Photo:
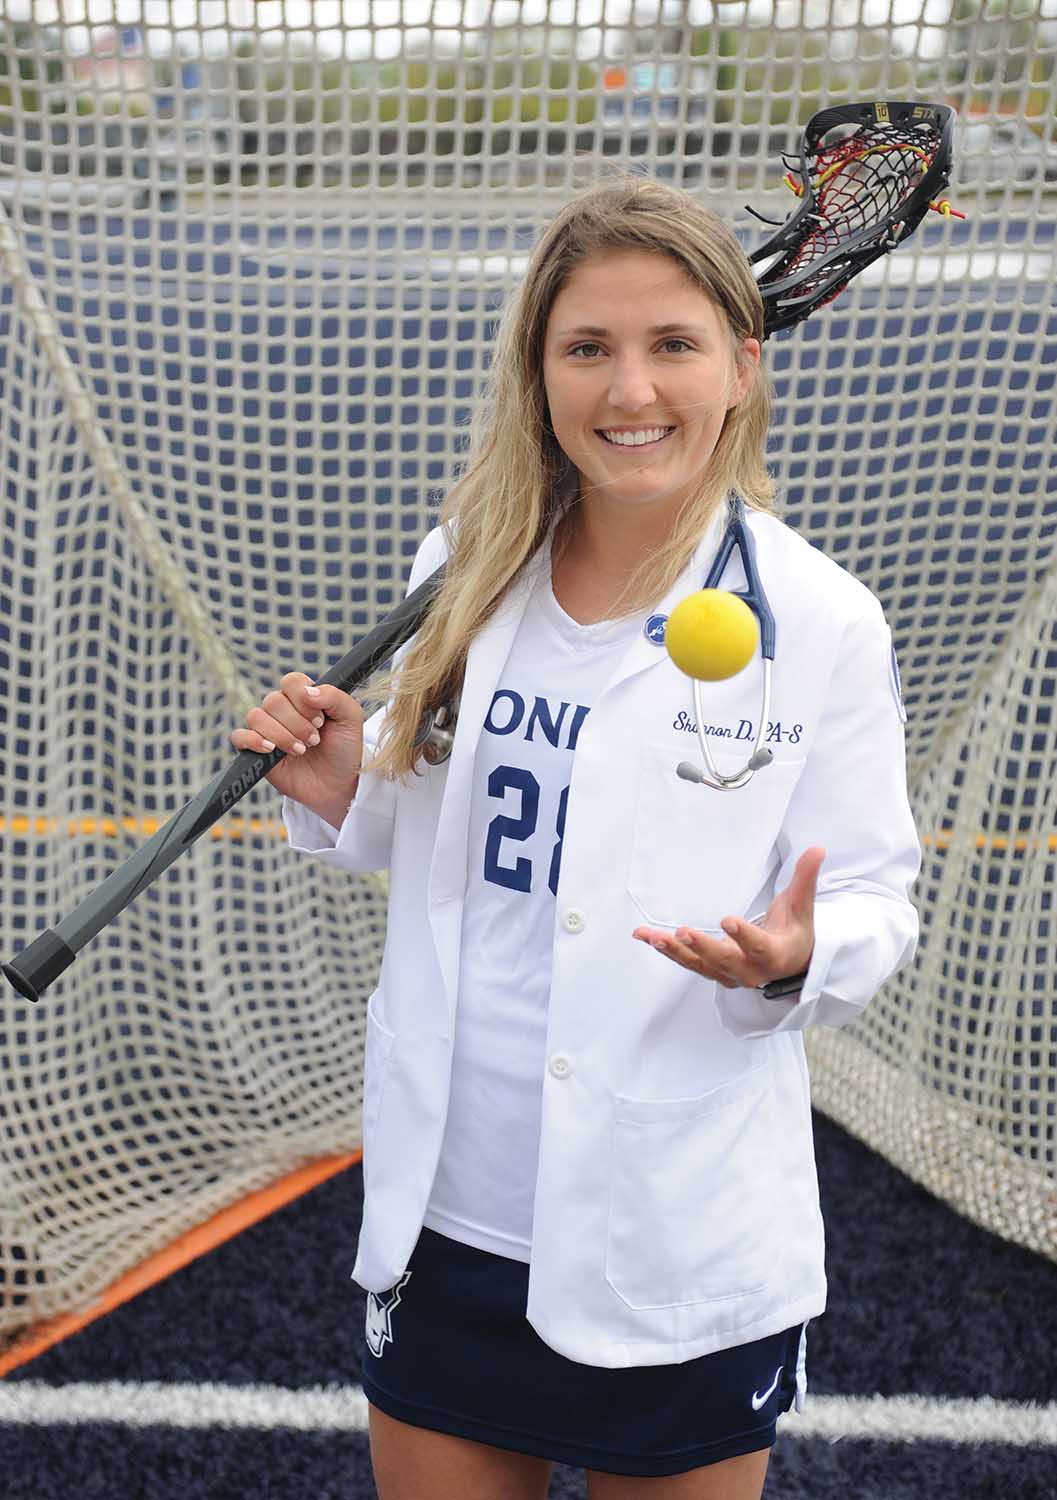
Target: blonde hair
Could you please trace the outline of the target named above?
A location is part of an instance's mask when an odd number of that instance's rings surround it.
[[[517,574],[543,543],[553,523],[576,504],[576,475],[551,430],[543,377],[544,338],[552,305],[576,266],[598,253],[633,250],[663,254],[673,260],[713,303],[730,331],[736,369],[745,369],[744,338],[763,340],[763,306],[748,260],[729,227],[687,193],[648,179],[622,174],[575,195],[541,233],[520,286],[504,307],[485,388],[472,419],[466,464],[440,509],[450,548],[443,585],[398,670],[370,684],[369,696],[390,698],[383,734],[370,770],[394,779],[414,770],[418,754],[413,742],[424,711],[458,695],[470,642],[494,611]],[[642,559],[621,597],[622,613],[648,606],[673,586],[715,510],[733,490],[752,508],[773,510],[776,489],[764,461],[771,406],[769,381],[762,367],[752,362],[754,375],[742,400],[729,410],[712,457],[664,543]]]

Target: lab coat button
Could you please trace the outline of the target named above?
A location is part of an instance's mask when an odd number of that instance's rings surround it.
[[[586,919],[584,913],[577,908],[573,907],[566,910],[562,917],[562,925],[567,932],[574,934],[582,932],[586,925]]]
[[[569,1077],[573,1071],[570,1059],[564,1054],[558,1053],[551,1058],[548,1066],[551,1074],[555,1079],[563,1080]]]

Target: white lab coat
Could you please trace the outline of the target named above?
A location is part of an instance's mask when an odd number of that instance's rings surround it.
[[[908,897],[921,857],[906,794],[903,722],[891,664],[891,636],[870,592],[775,518],[749,511],[760,574],[778,625],[769,746],[776,758],[743,789],[719,792],[677,778],[678,761],[698,758],[690,683],[644,634],[637,636],[582,726],[573,765],[558,889],[527,1317],[547,1344],[575,1361],[609,1367],[679,1362],[780,1331],[822,1312],[826,1290],[803,1029],[849,1022],[914,951],[918,919]],[[367,775],[339,832],[292,802],[283,804],[291,846],[352,872],[391,868],[388,932],[379,984],[368,1006],[363,1116],[365,1207],[354,1277],[367,1290],[382,1291],[400,1279],[419,1234],[444,1133],[457,994],[474,748],[545,550],[526,569],[471,646],[451,760],[399,785]],[[817,890],[815,951],[800,999],[768,1002],[758,990],[728,990],[687,972],[630,935],[638,923],[716,930],[725,914],[761,916],[805,848],[817,843],[828,849]],[[744,765],[760,704],[759,658],[734,678],[705,687],[718,768]],[[718,521],[657,613],[665,614],[703,582],[719,541]],[[421,547],[409,583],[414,588],[442,561],[445,547],[438,528]],[[723,586],[742,587],[743,575],[732,561]]]

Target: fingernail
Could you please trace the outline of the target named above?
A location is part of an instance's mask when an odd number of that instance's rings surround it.
[[[316,698],[320,696],[320,689],[315,686],[306,686],[306,695],[312,698]]]
[[[308,743],[312,746],[318,745],[320,742],[320,736],[317,732],[313,731],[309,738]]]
[[[306,753],[306,748],[305,744],[299,741],[294,741],[292,748],[295,753],[300,755]]]
[[[325,722],[325,716],[319,715],[313,719],[313,723],[316,729],[321,729]]]
[[[653,940],[652,945],[657,951],[662,952],[667,951],[667,946],[665,942],[660,940]]]
[[[262,744],[265,751],[270,752],[274,750],[275,746],[274,742],[263,740]]]

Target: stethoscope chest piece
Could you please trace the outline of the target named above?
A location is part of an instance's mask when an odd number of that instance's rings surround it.
[[[450,757],[454,739],[456,708],[452,703],[445,702],[433,709],[428,709],[423,713],[413,745],[420,751],[421,758],[429,765],[434,766],[442,764]]]

